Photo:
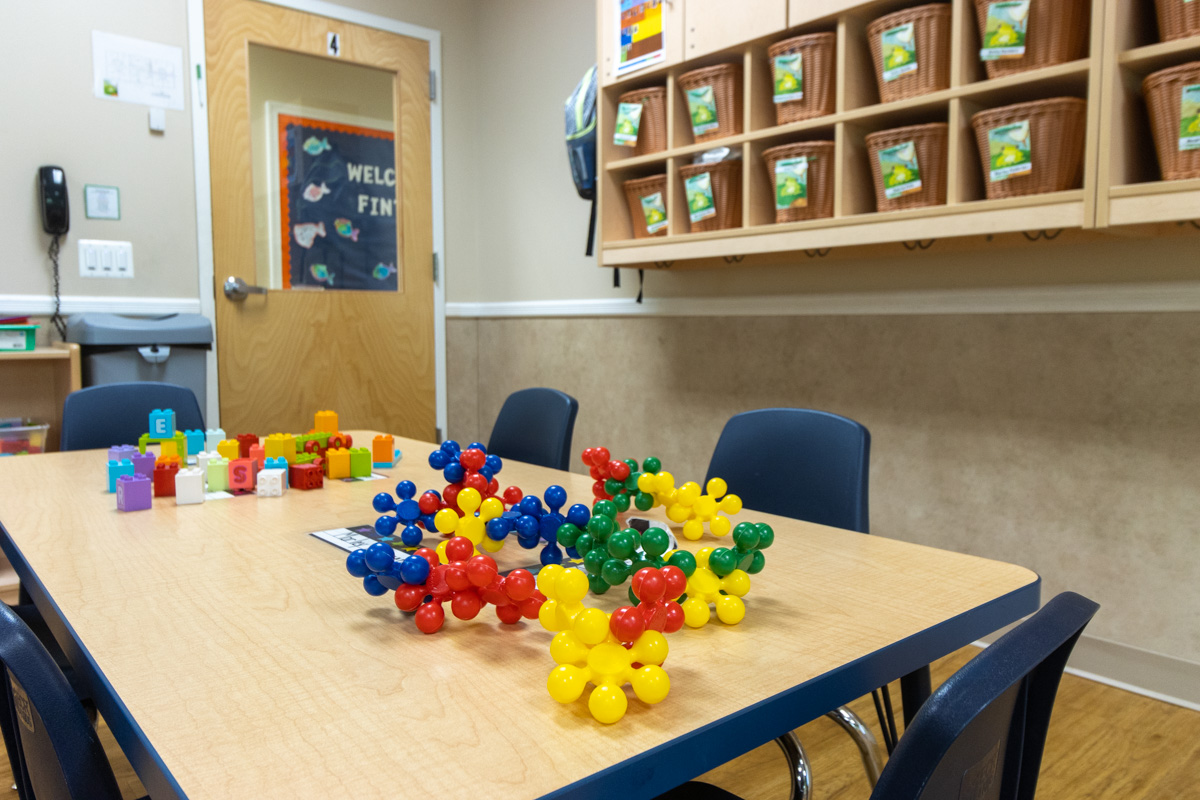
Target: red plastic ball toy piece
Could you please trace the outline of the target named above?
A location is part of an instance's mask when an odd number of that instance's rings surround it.
[[[472,448],[464,451],[460,454],[459,459],[460,464],[465,468],[471,470],[477,470],[485,465],[486,455],[483,451]]]
[[[462,513],[457,504],[457,499],[459,492],[462,488],[460,484],[450,484],[445,487],[442,493],[444,507],[448,507],[452,508],[461,515]]]
[[[461,563],[453,563],[447,566],[445,572],[445,581],[447,586],[451,591],[458,592],[470,588],[472,584],[468,576],[465,566]]]
[[[596,498],[602,500],[607,499],[611,499],[606,490],[605,489],[605,482],[602,480],[597,480],[593,485],[593,493]]]
[[[435,550],[430,548],[422,547],[416,550],[414,555],[423,558],[429,563],[431,568],[438,566],[440,560]]]
[[[424,587],[406,584],[402,584],[396,591],[394,596],[396,605],[401,611],[407,612],[411,612],[416,610],[422,602],[426,593]]]
[[[547,599],[541,592],[535,590],[531,596],[525,600],[520,602],[521,613],[525,618],[534,619],[538,617],[541,606]]]
[[[442,506],[441,497],[432,491],[427,491],[421,495],[418,501],[419,508],[423,515],[428,515],[436,513]]]
[[[455,536],[448,541],[445,549],[447,557],[450,561],[465,561],[471,558],[474,548],[472,542],[467,538],[460,536]]]
[[[594,448],[594,463],[598,465],[602,465],[608,462],[611,458],[610,451],[604,447]]]
[[[465,487],[472,488],[484,495],[488,487],[488,480],[482,475],[477,472],[470,472],[464,478],[461,484]]]
[[[439,630],[443,625],[445,614],[440,604],[434,603],[426,603],[417,610],[415,616],[415,622],[418,629],[427,634],[432,634]]]
[[[514,624],[520,620],[522,616],[521,610],[518,605],[510,604],[496,607],[496,614],[502,623],[509,624]]]
[[[637,608],[630,606],[623,606],[613,612],[610,621],[610,629],[615,637],[622,642],[634,642],[646,629],[645,623]]]
[[[590,466],[594,465],[594,454],[595,448],[589,447],[583,450],[581,458],[584,464]]]
[[[595,480],[603,480],[604,478],[599,468],[599,467],[592,465],[589,470],[589,475]]]
[[[666,588],[664,597],[669,600],[674,600],[683,594],[686,590],[687,578],[684,572],[679,568],[673,565],[668,565],[660,569],[665,580]]]
[[[504,491],[502,497],[503,501],[509,505],[515,505],[521,501],[523,494],[520,488],[515,486],[509,486]]]
[[[666,580],[658,569],[648,567],[640,570],[634,575],[631,583],[632,591],[643,603],[654,603],[662,599],[666,590]]]
[[[494,476],[488,483],[486,493],[488,497],[494,496],[499,490],[499,484],[497,479]]]
[[[663,626],[662,633],[673,633],[680,630],[684,622],[684,613],[681,606],[675,602],[666,603],[666,620]]]
[[[516,569],[504,578],[504,590],[508,597],[514,601],[521,602],[532,596],[536,588],[536,578],[526,569]]]
[[[463,591],[455,593],[451,600],[451,610],[455,617],[461,620],[469,620],[477,616],[483,605],[483,601],[475,592],[469,591]]]
[[[616,460],[610,460],[607,465],[607,469],[610,476],[614,479],[620,481],[626,480],[630,474],[630,470],[629,465],[622,461]]]
[[[466,569],[469,580],[475,587],[486,587],[497,577],[497,568],[494,559],[486,555],[481,555],[472,556],[467,562]]]

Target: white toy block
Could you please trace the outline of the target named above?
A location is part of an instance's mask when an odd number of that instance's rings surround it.
[[[196,453],[197,462],[197,466],[207,474],[207,467],[210,460],[220,457],[218,452],[214,451],[203,451],[197,454]]]
[[[276,468],[260,470],[257,475],[257,482],[256,491],[259,496],[274,497],[280,497],[287,491],[286,470]]]
[[[175,496],[177,505],[192,504],[199,504],[204,502],[205,496],[204,471],[197,467],[190,467],[177,471],[175,478]]]
[[[226,438],[225,431],[219,428],[217,429],[207,429],[205,433],[205,450],[215,452],[217,449],[217,444]]]

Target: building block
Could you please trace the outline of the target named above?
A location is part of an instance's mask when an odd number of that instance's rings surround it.
[[[119,461],[123,459],[132,459],[133,455],[138,452],[138,448],[133,445],[119,445],[108,448],[108,460],[113,461]]]
[[[352,436],[347,433],[336,432],[330,435],[328,441],[328,448],[350,448],[353,444]]]
[[[178,470],[175,476],[175,495],[177,505],[203,503],[205,498],[205,480],[204,471],[197,467]]]
[[[141,453],[133,454],[130,459],[133,464],[135,474],[139,474],[148,478],[152,478],[156,460],[154,453]]]
[[[302,490],[318,489],[323,487],[323,475],[322,468],[318,465],[310,463],[296,464],[289,467],[288,472],[288,482],[291,488]]]
[[[176,431],[172,436],[159,438],[150,436],[150,434],[143,434],[139,437],[138,444],[138,448],[140,452],[145,453],[149,444],[158,444],[160,447],[160,455],[164,448],[173,448],[173,454],[185,454],[187,449],[186,437],[182,432]]]
[[[372,461],[374,466],[382,468],[387,467],[392,467],[395,463],[395,455],[394,440],[392,435],[382,434],[374,437],[372,444]]]
[[[207,462],[206,468],[208,488],[209,492],[227,491],[229,487],[228,476],[228,460],[218,455],[211,455]]]
[[[258,496],[273,497],[281,497],[288,489],[287,476],[288,470],[284,468],[268,468],[259,472],[257,476],[257,485],[256,492]]]
[[[187,447],[187,456],[196,455],[205,450],[205,435],[204,431],[197,429],[184,431]]]
[[[108,491],[113,494],[116,490],[116,485],[118,477],[122,475],[134,475],[134,469],[133,462],[128,458],[124,458],[119,460],[109,460],[107,468],[108,480]]]
[[[150,478],[144,475],[136,474],[119,476],[117,480],[116,491],[117,509],[124,512],[149,509],[152,505],[151,488],[152,482]]]
[[[372,468],[371,453],[367,448],[361,447],[349,449],[350,465],[350,477],[356,478],[361,477],[370,477]]]
[[[180,468],[177,460],[175,461],[155,465],[153,477],[153,492],[156,497],[175,496],[175,477]]]
[[[155,467],[157,468],[164,465],[173,464],[178,468],[182,468],[184,465],[181,457],[177,455],[162,455],[155,461]]]
[[[148,429],[149,437],[153,439],[173,438],[176,430],[176,421],[175,412],[171,409],[155,409],[150,412]]]
[[[284,457],[289,464],[294,462],[297,453],[295,435],[284,433],[273,433],[268,435],[264,443],[266,457]]]
[[[252,445],[259,443],[259,437],[251,433],[246,433],[242,434],[237,434],[235,438],[239,444],[239,453],[238,457],[242,458],[246,458],[250,457],[249,450]]]
[[[254,461],[257,470],[261,470],[265,465],[265,448],[261,443],[257,443],[250,446],[248,457]]]
[[[285,486],[288,481],[288,476],[287,472],[290,466],[285,458],[281,457],[277,457],[273,458],[268,456],[264,465],[264,470],[273,469],[280,469],[284,471],[284,480]]]
[[[326,475],[330,480],[336,480],[350,477],[350,450],[343,448],[330,448],[326,453],[327,464]]]
[[[227,439],[219,442],[216,449],[220,456],[227,459],[236,459],[241,457],[239,443],[236,439]]]
[[[256,462],[251,458],[238,458],[229,460],[228,468],[229,490],[234,491],[252,491],[255,487],[257,469]]]
[[[172,456],[177,457],[180,455],[177,443],[174,439],[164,439],[159,443],[160,449],[160,458],[164,456]],[[186,444],[184,449],[186,454]]]
[[[197,466],[202,470],[207,470],[207,466],[210,460],[220,456],[215,451],[211,452],[207,451],[202,451],[196,454],[197,462]]]
[[[215,452],[219,443],[226,438],[224,430],[220,428],[215,429],[207,429],[205,432],[205,450]]]
[[[314,419],[314,430],[329,433],[336,433],[338,430],[338,416],[336,412],[329,410],[316,411]]]
[[[298,464],[310,464],[319,457],[313,453],[298,453],[295,461],[293,465]]]

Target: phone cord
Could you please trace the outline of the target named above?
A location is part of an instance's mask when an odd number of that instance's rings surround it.
[[[57,330],[61,339],[66,342],[67,331],[65,319],[61,316],[60,276],[59,258],[61,235],[55,234],[51,240],[48,252],[53,268],[54,313],[51,317],[51,322]]]

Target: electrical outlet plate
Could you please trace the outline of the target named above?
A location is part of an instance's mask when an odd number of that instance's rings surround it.
[[[134,266],[131,242],[121,241],[80,239],[78,243],[78,258],[81,277],[100,278],[134,278]]]

